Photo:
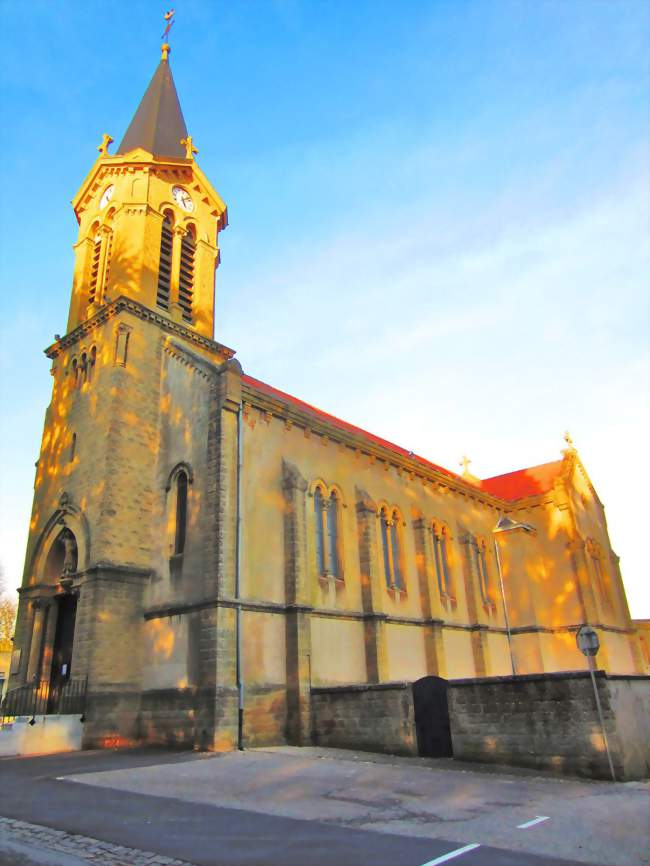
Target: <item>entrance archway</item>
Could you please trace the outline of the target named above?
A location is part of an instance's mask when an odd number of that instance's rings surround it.
[[[58,711],[63,689],[70,679],[72,671],[72,660],[77,602],[77,596],[72,594],[64,594],[55,598],[54,603],[56,607],[56,625],[52,655],[52,662],[49,687],[48,712],[53,713]]]

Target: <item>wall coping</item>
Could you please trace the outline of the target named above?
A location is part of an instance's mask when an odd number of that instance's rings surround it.
[[[333,694],[351,693],[358,693],[370,691],[405,690],[411,688],[413,683],[404,681],[394,681],[396,682],[374,683],[347,684],[332,686],[327,686],[311,687],[311,693],[312,695],[335,693]]]
[[[591,676],[589,671],[578,670],[574,671],[565,671],[516,675],[470,678],[449,680],[449,685],[462,687],[483,684],[530,682],[543,681],[547,680],[554,681],[582,679],[587,679]],[[650,681],[650,676],[641,674],[609,674],[603,670],[597,670],[593,672],[597,679],[632,681]]]

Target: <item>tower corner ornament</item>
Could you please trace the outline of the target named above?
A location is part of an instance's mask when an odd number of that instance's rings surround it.
[[[198,149],[194,145],[192,136],[188,135],[187,137],[180,140],[180,144],[184,146],[186,151],[185,158],[191,160],[194,158],[194,154],[198,154]]]
[[[104,133],[102,137],[102,142],[97,148],[102,158],[103,157],[108,155],[108,147],[114,140],[108,133]]]

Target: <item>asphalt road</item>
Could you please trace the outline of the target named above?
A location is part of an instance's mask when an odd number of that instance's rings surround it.
[[[61,779],[65,776],[161,766],[168,768],[170,780],[193,762],[207,761],[203,755],[152,751],[103,751],[0,760],[0,815],[188,861],[199,866],[387,866],[423,866],[443,861],[438,859],[471,843],[353,829],[315,820],[303,820],[209,804],[170,796],[157,796]],[[572,866],[579,862],[493,847],[475,840],[481,846],[464,852],[451,860],[455,866]],[[24,860],[7,861],[23,864]]]

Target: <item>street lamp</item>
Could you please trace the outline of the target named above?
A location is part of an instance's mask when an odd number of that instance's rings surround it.
[[[496,536],[497,534],[520,529],[528,533],[534,533],[535,529],[532,525],[514,520],[502,514],[492,532],[494,536],[494,544],[501,596],[503,606],[512,671],[513,675],[517,674],[507,605],[505,593],[499,549]]]

